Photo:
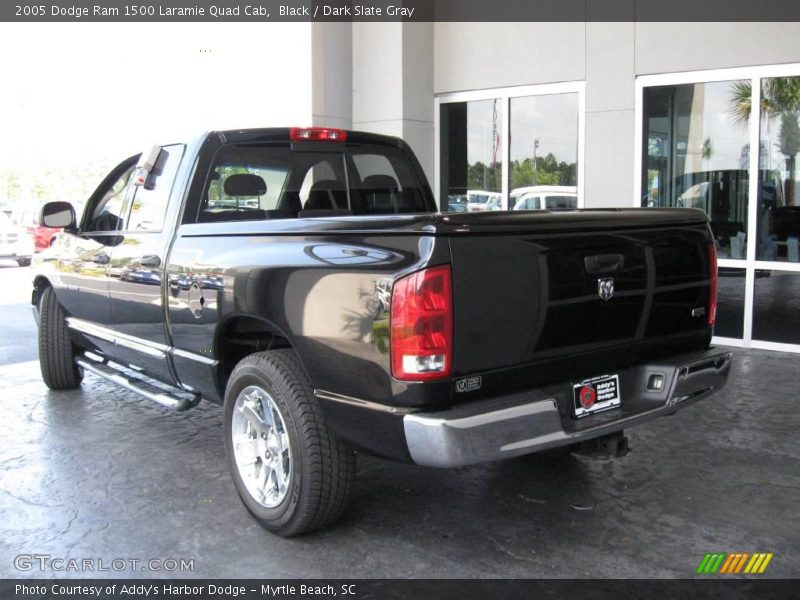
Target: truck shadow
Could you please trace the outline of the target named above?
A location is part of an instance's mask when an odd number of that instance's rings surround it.
[[[515,536],[525,531],[538,536],[561,527],[569,521],[591,515],[598,505],[591,467],[587,467],[585,459],[569,454],[559,455],[539,454],[465,468],[445,470],[395,463],[367,456],[359,456],[358,476],[353,506],[342,526],[365,530],[394,530],[408,534],[412,524],[423,525],[422,530],[435,529],[442,538],[470,536],[485,537],[489,531]]]

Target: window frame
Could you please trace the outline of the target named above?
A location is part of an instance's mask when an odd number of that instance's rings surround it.
[[[502,193],[505,198],[509,198],[510,190],[509,182],[510,140],[510,107],[512,98],[577,93],[578,101],[578,111],[577,184],[578,208],[584,208],[585,136],[585,80],[565,82],[505,87],[436,94],[434,100],[434,169],[433,192],[438,208],[442,212],[441,175],[441,106],[445,104],[498,99],[501,105],[501,138],[503,142],[501,146],[502,174]]]
[[[800,77],[800,62],[776,65],[761,65],[742,67],[642,75],[635,78],[634,136],[633,207],[641,208],[642,190],[644,137],[644,89],[657,86],[697,84],[742,80],[751,80],[751,106],[761,106],[761,80],[777,77]],[[719,258],[719,267],[745,269],[744,329],[742,339],[715,336],[712,342],[728,345],[800,353],[800,344],[787,344],[753,339],[753,325],[756,270],[770,270],[800,273],[800,263],[763,260],[756,257],[757,244],[748,243],[745,259]],[[748,168],[748,216],[747,240],[756,239],[758,231],[758,202],[749,200],[758,197],[759,178],[751,175],[759,172],[760,152],[750,152]],[[751,114],[748,136],[750,148],[760,148],[762,116],[758,111]]]
[[[175,160],[177,163],[172,181],[169,185],[169,189],[165,190],[166,202],[162,222],[159,227],[151,229],[130,229],[130,224],[134,204],[138,193],[145,188],[138,186],[131,186],[130,181],[128,186],[132,188],[128,192],[130,196],[127,200],[128,205],[125,211],[125,216],[122,227],[119,233],[132,234],[132,233],[139,234],[143,233],[150,234],[159,234],[163,233],[166,220],[175,185],[179,177],[182,164],[186,151],[186,144],[182,143],[174,143],[168,144],[160,145],[161,151],[168,149],[177,149],[174,155],[170,154],[167,160]]]
[[[127,221],[127,217],[130,201],[132,170],[141,156],[137,154],[127,158],[115,166],[105,177],[86,201],[78,228],[80,235],[88,237],[116,235],[122,230],[123,224]],[[114,230],[100,230],[88,229],[92,219],[92,215],[99,206],[105,196],[127,171],[130,171],[125,186],[120,192],[123,198],[120,219],[120,227]]]

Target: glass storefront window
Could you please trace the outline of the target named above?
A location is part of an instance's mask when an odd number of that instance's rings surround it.
[[[740,99],[749,85],[748,80],[647,87],[643,91],[644,124],[643,131],[642,207],[689,207],[702,209],[709,215],[720,258],[744,259],[746,255],[747,237],[749,162],[749,111],[742,110]]]
[[[472,211],[499,210],[505,205],[502,197],[503,151],[502,128],[502,101],[496,99],[441,104],[441,169],[442,211],[461,212]]]
[[[758,237],[757,260],[800,262],[797,245],[800,238],[800,175],[797,168],[797,156],[800,151],[800,77],[777,77],[761,79],[760,168],[764,176],[759,187],[759,209],[757,227]],[[743,109],[749,111],[749,103]]]
[[[800,344],[800,305],[796,300],[800,295],[800,273],[771,270],[757,270],[755,274],[753,316],[753,339],[763,341],[791,344]]]
[[[714,335],[729,338],[742,338],[744,333],[744,323],[746,276],[745,269],[720,267],[719,271],[718,288],[718,304],[714,329]]]
[[[578,127],[578,93],[564,93],[510,98],[510,136],[509,195],[508,208],[522,210],[552,208],[577,208]]]
[[[469,212],[503,210],[570,209],[578,207],[582,176],[580,158],[582,149],[583,117],[581,113],[583,86],[579,81],[541,86],[529,86],[445,95],[439,99],[439,169],[437,185],[442,212]]]
[[[707,212],[721,261],[719,269],[717,318],[714,334],[717,338],[742,340],[745,346],[800,350],[800,305],[796,300],[800,291],[800,175],[797,162],[800,151],[800,64],[766,66],[676,74],[646,75],[636,81],[641,94],[641,171],[636,174],[641,196],[637,204],[654,207],[697,207]],[[685,83],[695,76],[701,82]]]

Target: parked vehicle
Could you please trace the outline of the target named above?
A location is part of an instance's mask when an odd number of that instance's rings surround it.
[[[467,200],[466,196],[462,195],[449,195],[448,198],[447,212],[467,212]]]
[[[34,241],[35,252],[39,252],[48,248],[52,245],[54,237],[60,230],[60,228],[49,228],[40,225],[38,220],[39,216],[37,212],[29,211],[18,213],[15,220],[20,226],[25,227],[29,234],[33,237]]]
[[[566,209],[577,209],[577,188],[573,186],[533,186],[526,188],[520,188],[513,190],[511,196],[516,198],[515,202],[512,210]]]
[[[406,144],[395,138],[331,128],[214,131],[188,143],[167,145],[119,163],[91,196],[79,221],[68,203],[56,202],[43,207],[41,222],[64,230],[51,250],[36,259],[32,301],[38,318],[42,378],[51,389],[77,388],[86,370],[179,411],[193,407],[202,399],[222,403],[225,447],[236,489],[248,511],[266,528],[286,537],[323,527],[343,513],[354,481],[356,450],[431,467],[458,467],[597,440],[624,451],[623,428],[674,412],[712,394],[725,385],[732,354],[709,348],[716,307],[716,255],[706,215],[694,209],[632,209],[439,214],[420,166]],[[189,454],[176,451],[170,461],[192,460]],[[516,309],[498,312],[498,300]]]
[[[496,211],[503,210],[503,205],[502,196],[492,196],[487,202],[484,206],[484,211]]]
[[[503,197],[501,193],[495,192],[491,192],[480,190],[467,190],[467,212],[482,212],[487,210],[487,206],[503,206]]]
[[[15,259],[19,266],[27,266],[31,264],[31,259],[34,252],[34,244],[33,239],[25,229],[17,225],[4,213],[0,213],[0,259]]]

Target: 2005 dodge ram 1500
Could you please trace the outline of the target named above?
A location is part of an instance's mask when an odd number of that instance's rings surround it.
[[[716,306],[716,251],[705,214],[693,209],[584,210],[440,214],[420,166],[404,142],[390,137],[325,128],[213,131],[190,143],[166,145],[122,161],[89,198],[80,222],[67,202],[51,202],[42,209],[41,223],[65,230],[35,263],[32,301],[38,321],[42,378],[51,389],[77,388],[86,370],[180,411],[204,399],[223,404],[225,447],[236,489],[248,510],[265,528],[287,537],[324,526],[342,514],[353,483],[356,450],[428,466],[451,468],[600,439],[651,418],[671,413],[719,390],[727,379],[732,355],[709,348]]]

